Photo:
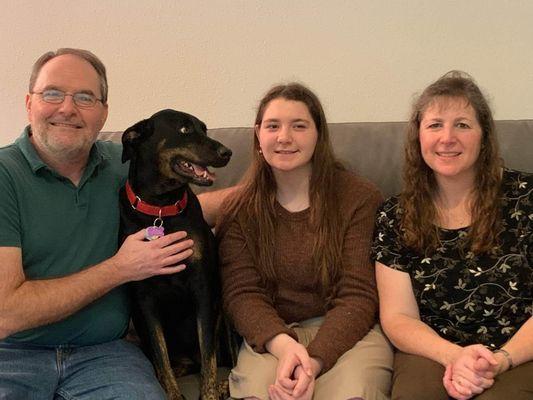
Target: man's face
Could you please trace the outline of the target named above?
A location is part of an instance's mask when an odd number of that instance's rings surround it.
[[[107,104],[103,104],[99,101],[91,108],[79,108],[74,102],[72,96],[66,96],[63,102],[59,104],[46,103],[39,94],[27,94],[26,99],[26,106],[28,117],[32,130],[32,135],[31,139],[38,152],[46,158],[51,157],[57,160],[68,160],[87,156],[99,132],[103,126],[107,117]],[[46,63],[41,69],[34,85],[33,92],[40,92],[50,89],[57,89],[69,94],[80,92],[93,93],[97,98],[101,98],[100,83],[99,76],[90,63],[75,55],[65,54],[54,58]]]

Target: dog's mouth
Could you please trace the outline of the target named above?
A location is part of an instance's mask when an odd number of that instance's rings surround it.
[[[203,186],[207,186],[212,185],[216,177],[216,175],[210,171],[207,167],[200,166],[189,161],[182,160],[178,160],[174,165],[175,172],[179,174],[187,177],[192,179],[193,183]]]

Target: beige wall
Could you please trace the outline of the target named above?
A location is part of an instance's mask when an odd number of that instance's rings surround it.
[[[16,138],[26,123],[24,100],[30,68],[36,58],[47,50],[63,47],[81,47],[94,51],[107,65],[110,84],[110,114],[104,130],[121,130],[163,108],[176,108],[195,114],[211,127],[250,126],[258,99],[273,83],[298,79],[316,90],[323,101],[330,121],[389,121],[405,119],[412,95],[449,69],[462,69],[471,73],[491,97],[497,119],[533,118],[533,1],[471,0],[467,1],[421,0],[294,0],[212,0],[208,1],[180,0],[97,0],[81,2],[54,0],[44,2],[28,0],[0,0],[2,19],[0,26],[0,74],[2,81],[0,93],[0,145],[7,144]]]

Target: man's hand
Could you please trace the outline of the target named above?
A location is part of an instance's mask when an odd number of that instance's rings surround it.
[[[187,233],[182,231],[169,234],[161,237],[155,240],[145,241],[145,230],[143,229],[136,233],[128,236],[116,254],[107,261],[116,268],[118,274],[123,276],[124,282],[143,280],[152,276],[173,274],[181,271],[186,268],[182,262],[187,258],[192,255],[193,251],[191,248],[194,244],[192,240],[185,240]]]

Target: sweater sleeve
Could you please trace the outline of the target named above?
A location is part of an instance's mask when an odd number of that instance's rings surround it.
[[[343,266],[343,275],[340,279],[336,296],[325,315],[325,319],[313,341],[309,345],[307,349],[310,356],[320,358],[324,362],[322,373],[328,371],[336,362],[340,356],[350,349],[365,336],[376,322],[378,305],[374,271],[373,265],[370,258],[370,247],[376,210],[382,199],[378,190],[372,185],[367,192],[359,191],[360,201],[352,210],[344,238],[342,258]]]
[[[223,306],[233,323],[237,331],[257,353],[266,353],[265,344],[277,334],[285,333],[297,340],[297,336],[294,330],[286,327],[285,323],[274,308],[271,298],[261,283],[261,279],[254,262],[242,228],[237,221],[232,221],[229,227],[220,237],[219,250],[221,270],[223,295]]]

